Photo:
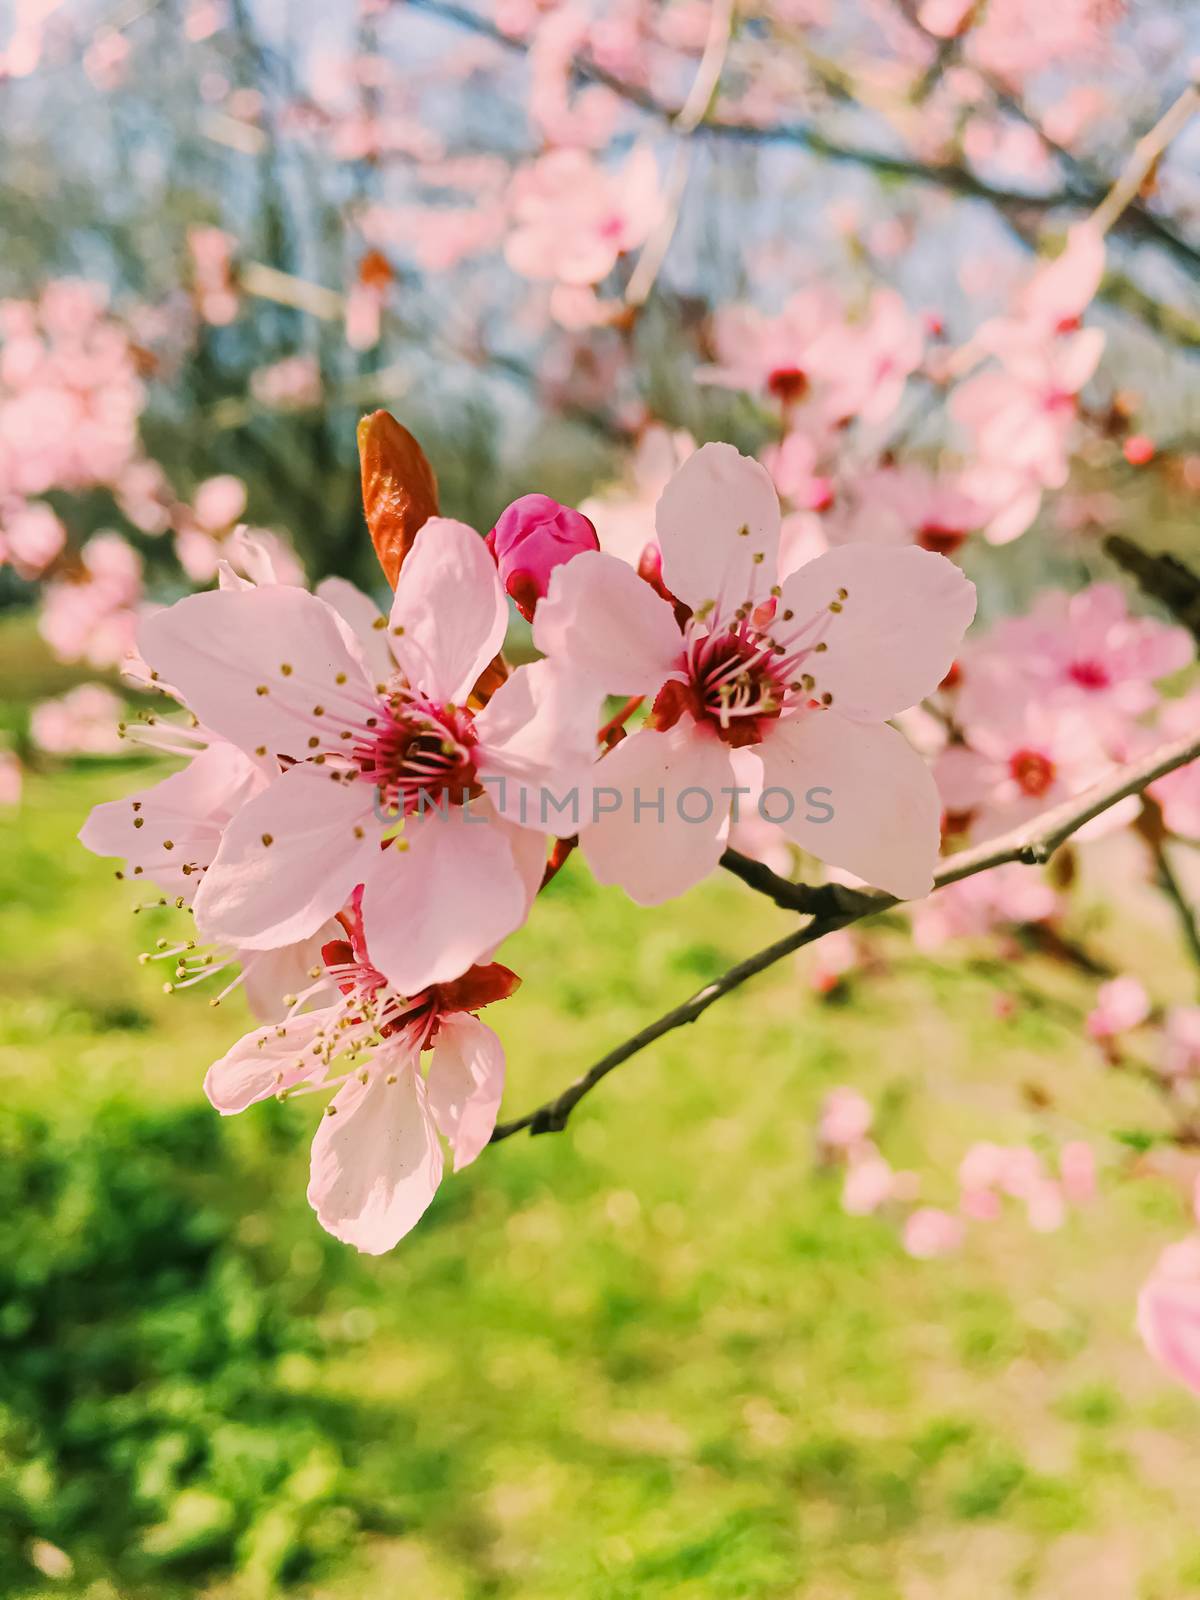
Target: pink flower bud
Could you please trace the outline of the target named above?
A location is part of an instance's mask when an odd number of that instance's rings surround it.
[[[537,601],[546,594],[551,571],[580,552],[600,549],[595,527],[586,516],[542,494],[528,494],[508,505],[485,540],[497,562],[502,583],[528,621],[532,619]]]

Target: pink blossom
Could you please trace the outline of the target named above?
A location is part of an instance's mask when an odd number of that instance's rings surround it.
[[[520,669],[478,713],[467,704],[472,687],[500,648],[508,613],[494,564],[479,537],[461,524],[437,517],[424,525],[402,570],[387,625],[359,594],[346,620],[325,600],[283,584],[195,595],[145,619],[139,639],[142,655],[206,726],[259,760],[269,756],[287,769],[237,811],[196,896],[196,921],[203,934],[240,948],[269,948],[307,937],[362,885],[363,922],[380,970],[406,994],[456,976],[521,925],[541,881],[545,832],[571,823],[528,803],[528,787],[541,784],[560,795],[593,757],[598,703],[549,663]]]
[[[832,932],[818,943],[809,975],[812,987],[819,995],[830,995],[862,964],[863,951],[859,941],[849,929]]]
[[[1115,584],[1097,583],[1073,595],[1053,589],[1040,594],[1028,615],[1000,621],[985,637],[975,639],[966,675],[964,716],[973,715],[972,663],[1001,663],[1041,703],[1059,707],[1075,707],[1092,719],[1097,730],[1121,732],[1130,720],[1153,708],[1159,700],[1155,682],[1187,666],[1196,654],[1187,629],[1129,615],[1125,593]],[[985,695],[993,691],[982,676],[979,681]]]
[[[1061,1228],[1066,1218],[1066,1209],[1063,1191],[1057,1183],[1048,1178],[1034,1183],[1025,1197],[1027,1220],[1033,1231],[1041,1233],[1054,1232]]]
[[[204,480],[196,489],[193,499],[193,510],[195,518],[203,528],[215,532],[229,528],[239,521],[245,512],[247,500],[246,486],[239,477],[229,474],[223,474]]]
[[[321,402],[322,384],[319,363],[313,355],[299,354],[278,361],[253,372],[250,377],[250,392],[259,405],[284,410],[313,408]]]
[[[1200,1006],[1182,1005],[1169,1008],[1164,1021],[1163,1036],[1162,1070],[1170,1077],[1200,1076]]]
[[[223,326],[235,321],[239,310],[239,301],[233,274],[233,263],[236,241],[233,236],[216,227],[192,226],[188,231],[188,245],[192,259],[198,308],[203,319],[214,326]]]
[[[817,1141],[823,1149],[842,1151],[852,1149],[865,1139],[872,1125],[873,1113],[871,1105],[861,1093],[849,1087],[840,1086],[829,1092],[823,1103],[817,1128]]]
[[[1135,976],[1125,974],[1103,983],[1097,991],[1096,1003],[1086,1020],[1087,1031],[1092,1038],[1098,1040],[1109,1039],[1138,1026],[1146,1020],[1151,1010],[1150,1000],[1143,985]]]
[[[1200,839],[1200,760],[1176,770],[1151,786],[1150,792],[1162,810],[1163,820],[1169,831],[1187,839]],[[1200,724],[1200,689],[1182,698],[1164,703],[1158,721],[1158,733],[1165,738],[1184,737]]]
[[[123,711],[123,702],[112,691],[100,684],[81,684],[58,698],[41,702],[33,708],[30,719],[30,733],[34,743],[42,750],[55,755],[87,754],[107,755],[119,752],[122,747],[118,724]]]
[[[0,565],[6,558],[21,578],[32,579],[38,577],[61,553],[67,542],[67,530],[51,508],[43,502],[15,501],[0,522]]]
[[[857,1216],[872,1215],[894,1196],[896,1176],[889,1163],[873,1146],[868,1144],[856,1151],[846,1170],[841,1199],[842,1208],[849,1215]]]
[[[834,421],[845,421],[856,417],[873,426],[887,421],[900,403],[908,377],[920,364],[925,342],[920,321],[910,313],[900,296],[890,289],[878,289],[873,293],[863,318],[829,330],[816,348],[816,362],[826,381],[826,390],[820,399],[824,414]]]
[[[1096,1162],[1091,1147],[1082,1141],[1069,1141],[1063,1145],[1059,1153],[1059,1170],[1063,1193],[1068,1201],[1077,1205],[1085,1204],[1094,1198],[1096,1191]]]
[[[965,1237],[965,1228],[961,1220],[945,1210],[933,1207],[919,1207],[906,1218],[903,1233],[903,1245],[906,1252],[915,1259],[933,1259],[954,1253],[961,1247]]]
[[[955,555],[973,532],[981,527],[987,516],[986,507],[963,490],[955,478],[940,478],[915,465],[888,465],[855,478],[851,505],[843,519],[835,520],[836,538],[894,544],[912,543],[947,556]]]
[[[681,628],[674,608],[619,560],[588,551],[555,571],[534,625],[535,642],[549,657],[567,662],[606,692],[653,696],[652,720],[608,753],[596,780],[622,803],[584,820],[581,847],[599,881],[620,884],[642,905],[670,899],[706,876],[720,856],[731,808],[716,797],[733,794],[732,749],[753,747],[762,760],[766,783],[792,801],[776,819],[793,843],[904,898],[928,893],[938,849],[939,802],[927,766],[885,721],[933,690],[944,675],[974,608],[974,589],[948,561],[923,551],[849,546],[822,556],[775,584],[780,518],[777,497],[766,470],[727,445],[710,444],[695,453],[674,476],[658,503],[656,524],[665,586],[691,613]],[[696,790],[707,802],[705,814],[690,821],[679,797]],[[663,811],[641,816],[642,804],[663,790]]]
[[[998,672],[978,686],[966,730],[967,743],[949,746],[934,764],[937,782],[946,810],[969,819],[972,837],[984,840],[1026,820],[1099,780],[1112,766],[1085,715],[1071,707],[1063,709],[1015,696],[1009,678]]]
[[[778,317],[766,317],[752,309],[737,306],[720,308],[714,318],[713,341],[718,359],[714,365],[697,370],[697,381],[769,395],[787,407],[801,403],[808,395],[815,378],[823,374],[822,345],[827,352],[830,327],[842,325],[844,312],[839,296],[823,286],[793,294]]]
[[[1061,912],[1064,901],[1044,877],[1022,865],[1011,864],[968,878],[944,888],[912,908],[914,940],[924,950],[935,949],[951,938],[979,937],[1016,924],[1050,921]]]
[[[348,935],[325,943],[317,979],[298,994],[280,1020],[248,1034],[208,1071],[204,1091],[222,1114],[233,1114],[262,1099],[334,1089],[313,1141],[308,1197],[322,1225],[334,1236],[371,1255],[390,1251],[420,1218],[440,1184],[443,1163],[439,1134],[450,1144],[455,1172],[474,1160],[490,1138],[504,1087],[504,1052],[497,1035],[473,1014],[484,1005],[512,994],[519,980],[502,965],[475,967],[455,981],[405,995],[397,992],[372,962],[356,911],[343,918]],[[428,1075],[420,1072],[423,1053],[429,1052]]]
[[[1195,1392],[1200,1393],[1200,1236],[1193,1235],[1166,1248],[1139,1293],[1137,1316],[1138,1331],[1153,1358],[1172,1376]]]
[[[141,557],[119,534],[103,531],[93,536],[80,551],[81,570],[55,579],[46,585],[38,630],[57,655],[66,660],[83,659],[96,668],[117,667],[132,648],[136,621],[135,607],[141,596]]]
[[[645,144],[635,149],[619,172],[607,172],[580,149],[560,149],[548,153],[516,174],[510,193],[514,225],[504,249],[512,270],[534,280],[548,279],[579,285],[599,283],[612,269],[620,255],[643,244],[656,222],[663,204],[654,154]]]
[[[596,529],[587,516],[540,494],[528,494],[511,503],[502,513],[485,541],[497,562],[500,581],[527,620],[532,621],[538,600],[545,596],[551,572],[583,550],[599,550]]]

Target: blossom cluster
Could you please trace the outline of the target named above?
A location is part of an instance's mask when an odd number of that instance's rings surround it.
[[[974,587],[941,554],[847,545],[790,571],[779,559],[780,509],[768,472],[725,444],[694,452],[664,487],[652,532],[662,559],[651,578],[600,548],[590,520],[537,494],[513,503],[485,541],[464,524],[435,514],[397,531],[393,495],[371,527],[382,555],[404,542],[389,613],[340,578],[310,592],[261,565],[257,582],[221,563],[220,586],[144,616],[137,637],[140,677],[182,708],[135,730],[142,740],[188,758],[183,770],[130,797],[98,806],[80,836],[92,851],[124,858],[123,876],[150,883],[194,917],[195,935],[151,954],[176,964],[173,988],[236,972],[263,1024],[213,1067],[206,1086],[217,1109],[234,1112],[263,1097],[335,1089],[314,1144],[310,1199],[328,1230],[368,1251],[390,1249],[424,1212],[440,1179],[444,1136],[459,1167],[477,1156],[494,1125],[504,1078],[500,1044],[475,1013],[512,992],[517,979],[492,957],[528,916],[548,873],[548,834],[575,837],[595,877],[650,905],[683,893],[717,867],[742,795],[822,787],[823,815],[796,808],[780,825],[794,846],[903,898],[928,893],[939,846],[939,800],[929,767],[887,720],[937,689],[974,613]],[[385,462],[400,490],[412,456],[390,451],[403,430],[382,412],[364,423],[364,465]],[[510,669],[502,654],[512,595],[530,618],[541,660]],[[529,798],[570,788],[606,800],[555,826]],[[627,696],[618,714],[602,720],[607,695]],[[379,500],[366,473],[368,517]]]

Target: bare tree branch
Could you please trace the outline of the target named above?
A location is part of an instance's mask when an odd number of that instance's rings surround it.
[[[1186,627],[1200,643],[1200,578],[1181,561],[1169,554],[1148,552],[1121,535],[1112,535],[1105,540],[1105,551],[1121,568],[1133,577],[1144,594],[1159,601]]]
[[[1102,187],[1077,183],[1055,191],[1038,193],[989,184],[960,163],[925,163],[865,146],[846,144],[830,138],[810,122],[797,120],[763,125],[709,116],[697,129],[695,134],[760,145],[792,144],[830,161],[859,165],[882,176],[905,178],[986,202],[1006,214],[1041,214],[1062,209],[1092,213],[1109,201],[1113,217],[1105,213],[1105,225],[1136,237],[1152,239],[1190,266],[1200,265],[1200,249],[1168,229],[1164,220],[1140,205],[1131,205],[1134,194],[1113,194]],[[651,117],[673,124],[680,109],[664,104],[640,86],[620,78],[583,53],[574,58],[573,67],[577,79],[602,85]],[[504,32],[492,21],[455,0],[407,0],[410,6],[491,40],[514,53],[527,54],[527,42]],[[1135,157],[1159,135],[1159,125],[1138,147]],[[1171,108],[1170,131],[1177,131],[1178,108]]]
[[[532,1134],[562,1131],[574,1107],[610,1072],[674,1029],[696,1021],[712,1004],[785,957],[832,932],[900,903],[896,897],[872,891],[855,891],[833,883],[817,888],[792,884],[765,868],[754,885],[784,906],[790,893],[813,918],[808,924],[743,960],[720,977],[613,1049],[556,1097],[517,1119],[497,1125],[492,1135],[493,1144],[526,1129]],[[1042,864],[1081,827],[1131,795],[1143,792],[1152,782],[1200,757],[1199,732],[1163,746],[1148,757],[1018,829],[946,860],[935,877],[936,889],[1007,863]],[[746,859],[733,852],[737,874],[749,883],[751,877],[740,869]]]

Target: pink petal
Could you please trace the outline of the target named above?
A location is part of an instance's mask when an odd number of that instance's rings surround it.
[[[203,880],[198,869],[207,867],[216,853],[224,824],[265,782],[261,770],[235,746],[221,741],[201,750],[182,771],[123,799],[95,806],[79,835],[81,843],[96,855],[124,857],[128,866],[171,897],[181,896],[189,904]]]
[[[453,1169],[455,1173],[473,1161],[488,1143],[496,1120],[504,1089],[505,1059],[502,1043],[492,1029],[472,1015],[461,1013],[442,1019],[437,1032],[428,1079],[428,1103],[437,1126],[454,1152]]]
[[[595,768],[593,794],[584,800],[590,816],[602,813],[594,823],[585,815],[580,845],[596,879],[603,884],[619,884],[638,905],[656,905],[679,895],[701,881],[715,868],[722,852],[724,831],[731,803],[727,792],[734,782],[729,752],[722,743],[699,732],[688,721],[665,733],[645,727],[624,740]],[[685,814],[704,821],[684,821],[680,814],[681,795]],[[661,790],[663,803],[660,821],[656,801]]]
[[[524,922],[531,903],[531,892],[514,856],[505,824],[498,823],[486,800],[473,800],[469,808],[450,808],[447,817],[435,811],[408,820],[403,836],[407,849],[390,848],[377,854],[365,871],[362,910],[366,938],[373,962],[403,994],[413,995],[431,984],[457,978]],[[531,835],[543,857],[545,848]]]
[[[353,584],[342,578],[333,576],[323,579],[315,588],[315,594],[339,614],[356,638],[366,664],[375,682],[386,681],[394,670],[392,653],[388,643],[385,617],[373,600]]]
[[[759,748],[765,771],[763,806],[793,842],[826,863],[846,869],[868,882],[905,900],[929,893],[940,842],[940,801],[929,769],[898,732],[885,724],[852,723],[828,712],[811,711],[784,721]]]
[[[522,825],[567,836],[579,830],[571,795],[579,791],[599,753],[596,737],[603,697],[594,680],[587,680],[547,659],[518,669],[500,688],[474,722],[480,740],[475,759],[476,771],[486,780],[487,795],[499,814]]]
[[[366,1085],[354,1076],[338,1092],[324,1116],[313,1140],[308,1197],[322,1226],[334,1236],[364,1252],[377,1255],[392,1249],[413,1227],[431,1203],[442,1176],[443,1157],[426,1101],[425,1088],[414,1059],[380,1051],[372,1061]]]
[[[534,643],[545,655],[580,674],[593,678],[603,690],[620,694],[653,693],[672,672],[682,650],[681,634],[672,609],[627,563],[601,552],[583,552],[552,572],[546,597],[539,602],[533,629]]]
[[[323,706],[323,725],[333,729],[361,722],[364,687],[371,682],[353,634],[333,609],[305,590],[283,585],[240,590],[213,591],[188,597],[143,619],[138,636],[140,652],[162,681],[173,686],[200,722],[250,752],[263,748],[271,755],[307,756],[307,737],[314,732],[313,705]]]
[[[1200,1243],[1193,1237],[1167,1248],[1139,1293],[1137,1313],[1138,1331],[1154,1359],[1179,1381],[1195,1392],[1200,1394]]]
[[[337,1011],[332,1010],[304,1013],[288,1021],[255,1030],[245,1036],[208,1070],[203,1089],[213,1107],[223,1115],[231,1115],[302,1081],[320,1082],[326,1075],[325,1060],[312,1054],[311,1045],[318,1030],[325,1022],[336,1021]]]
[[[395,658],[411,683],[434,698],[451,703],[464,701],[481,673],[501,647],[507,627],[508,609],[493,560],[482,539],[465,524],[436,516],[422,526],[400,572],[390,617],[389,636]]]
[[[775,582],[781,519],[777,494],[767,469],[727,444],[712,443],[702,446],[680,466],[663,491],[656,509],[656,528],[663,559],[663,577],[669,591],[695,609],[715,601],[726,616],[747,599],[764,599]]]
[[[312,988],[311,969],[322,964],[322,947],[330,941],[344,939],[345,931],[341,924],[331,919],[320,926],[313,935],[299,942],[274,949],[245,952],[241,954],[242,986],[252,1013],[262,1021],[277,1021],[287,1009],[284,998]],[[325,997],[310,996],[308,1004],[326,1004]],[[331,980],[328,989],[328,999],[336,998]]]
[[[804,669],[816,678],[816,694],[830,693],[840,715],[871,721],[884,720],[914,705],[936,689],[948,671],[975,610],[975,588],[947,558],[915,547],[895,549],[869,545],[848,545],[830,551],[797,570],[783,583],[778,612],[793,611],[797,626],[808,617],[825,619],[832,602],[842,609],[829,615],[822,637],[828,649],[809,656]]]
[[[327,767],[301,763],[290,769],[239,811],[222,836],[221,846],[195,897],[196,922],[203,935],[249,949],[273,948],[303,940],[339,911],[378,855],[380,830],[371,815],[373,791],[366,783],[335,781]]]

